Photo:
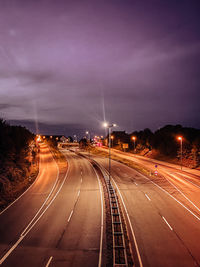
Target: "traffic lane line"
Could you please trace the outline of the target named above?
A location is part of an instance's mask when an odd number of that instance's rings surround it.
[[[94,167],[92,166],[96,175],[96,176],[98,180],[99,188],[100,192],[101,204],[101,228],[100,239],[100,243],[99,258],[98,267],[101,267],[102,263],[102,256],[103,240],[103,235],[104,223],[103,225],[104,219],[104,210],[103,197],[103,193],[100,180],[99,176]]]
[[[194,206],[194,209],[195,207],[198,211],[199,212],[200,212],[200,208],[194,204],[194,202],[189,199],[182,191],[182,190],[179,189],[173,182],[169,180],[170,179],[165,176],[164,177],[178,192],[190,203],[190,204]]]
[[[163,215],[162,218],[170,229],[172,232],[173,230],[173,229],[166,219],[165,218]]]
[[[53,193],[54,189],[55,189],[59,179],[59,169],[57,163],[56,164],[58,173],[57,171],[57,177],[55,182],[51,190],[46,199],[43,203],[42,205],[35,215],[26,227],[21,234],[22,237],[24,234],[34,221],[42,210],[48,201],[51,197]],[[47,206],[48,208],[48,205]]]
[[[50,264],[53,258],[53,256],[51,256],[48,261],[45,267],[49,267]]]
[[[150,181],[151,183],[162,191],[169,196],[174,200],[186,210],[193,216],[198,220],[200,221],[200,217],[198,216],[192,211],[188,208],[181,202],[172,195],[167,191],[163,188],[154,182],[154,181],[140,173],[139,173],[136,171],[140,176],[141,177],[145,179],[146,180]],[[199,208],[193,203],[190,203],[196,208],[199,212]],[[192,201],[188,199],[189,203],[190,202]],[[171,184],[175,187],[172,183]],[[183,194],[182,192],[179,193]]]
[[[73,210],[72,210],[67,221],[69,222],[71,219],[73,212]]]
[[[29,224],[25,229],[18,240],[7,252],[0,260],[0,266],[7,258],[16,248],[19,244],[24,238],[31,230],[44,214],[46,211],[51,205],[55,199],[62,188],[65,182],[68,175],[69,169],[69,162],[68,164],[68,168],[66,174],[60,187],[56,193],[54,197],[49,204],[43,211],[34,223],[32,219],[31,224],[29,222]],[[44,204],[43,205],[44,207]]]
[[[0,212],[0,216],[1,215],[7,210],[20,199],[21,199],[21,197],[25,195],[35,184],[37,180],[38,180],[40,175],[41,175],[41,156],[40,158],[39,167],[39,171],[37,176],[34,182],[29,186],[25,192],[24,192],[16,199],[10,204],[2,211]]]
[[[145,193],[146,198],[150,201],[151,201],[150,197]]]

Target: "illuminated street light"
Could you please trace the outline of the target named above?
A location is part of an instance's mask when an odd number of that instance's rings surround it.
[[[90,157],[90,135],[89,131],[84,132],[86,133],[87,136],[88,134],[89,142],[89,159]]]
[[[180,135],[178,138],[179,142],[180,140],[180,144],[181,156],[181,171],[182,169],[182,141],[183,139]]]
[[[111,170],[111,129],[114,127],[116,127],[116,124],[109,124],[106,122],[104,122],[103,126],[106,128],[108,128],[109,136],[109,180],[110,182]]]
[[[89,141],[90,143],[90,135],[89,131],[86,131],[85,134],[88,135]]]
[[[134,142],[134,153],[135,151],[135,145],[136,137],[134,136],[133,135],[132,139]]]
[[[112,134],[111,138],[112,142],[112,147],[113,149],[113,144],[114,136]]]

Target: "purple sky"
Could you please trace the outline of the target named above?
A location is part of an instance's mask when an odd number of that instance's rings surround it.
[[[107,121],[119,124],[118,130],[134,131],[148,127],[153,130],[168,124],[179,124],[200,128],[200,66],[200,0],[162,0],[158,1],[144,0],[93,0],[89,1],[79,0],[64,1],[42,0],[1,0],[0,7],[0,116],[7,120],[26,123],[30,126],[32,121],[41,124],[44,130],[46,124],[46,133],[67,133],[67,129],[72,132],[89,129],[98,133],[105,115]]]

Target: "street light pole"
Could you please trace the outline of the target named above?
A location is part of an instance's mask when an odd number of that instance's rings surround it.
[[[132,139],[134,142],[134,154],[135,152],[135,143],[136,137],[134,136],[133,135]]]
[[[180,136],[179,135],[178,139],[180,142],[181,156],[181,171],[182,169],[182,137]]]
[[[112,145],[112,149],[113,147],[113,141],[114,137],[115,136],[111,135]]]
[[[109,127],[109,179],[110,181],[111,169],[111,127]]]
[[[87,136],[88,134],[89,142],[89,159],[90,157],[90,135],[89,131],[86,131]]]

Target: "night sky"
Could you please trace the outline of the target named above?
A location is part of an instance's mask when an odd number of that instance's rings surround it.
[[[38,131],[48,134],[79,134],[88,130],[97,134],[102,131],[102,124],[104,120],[118,124],[118,130],[125,130],[129,132],[146,128],[155,130],[167,124],[180,124],[191,127],[200,128],[200,18],[200,0],[162,0],[158,1],[144,0],[101,0],[95,1],[73,0],[69,1],[37,0],[1,0],[0,5],[0,116],[13,123],[27,125],[32,131],[39,127]]]

